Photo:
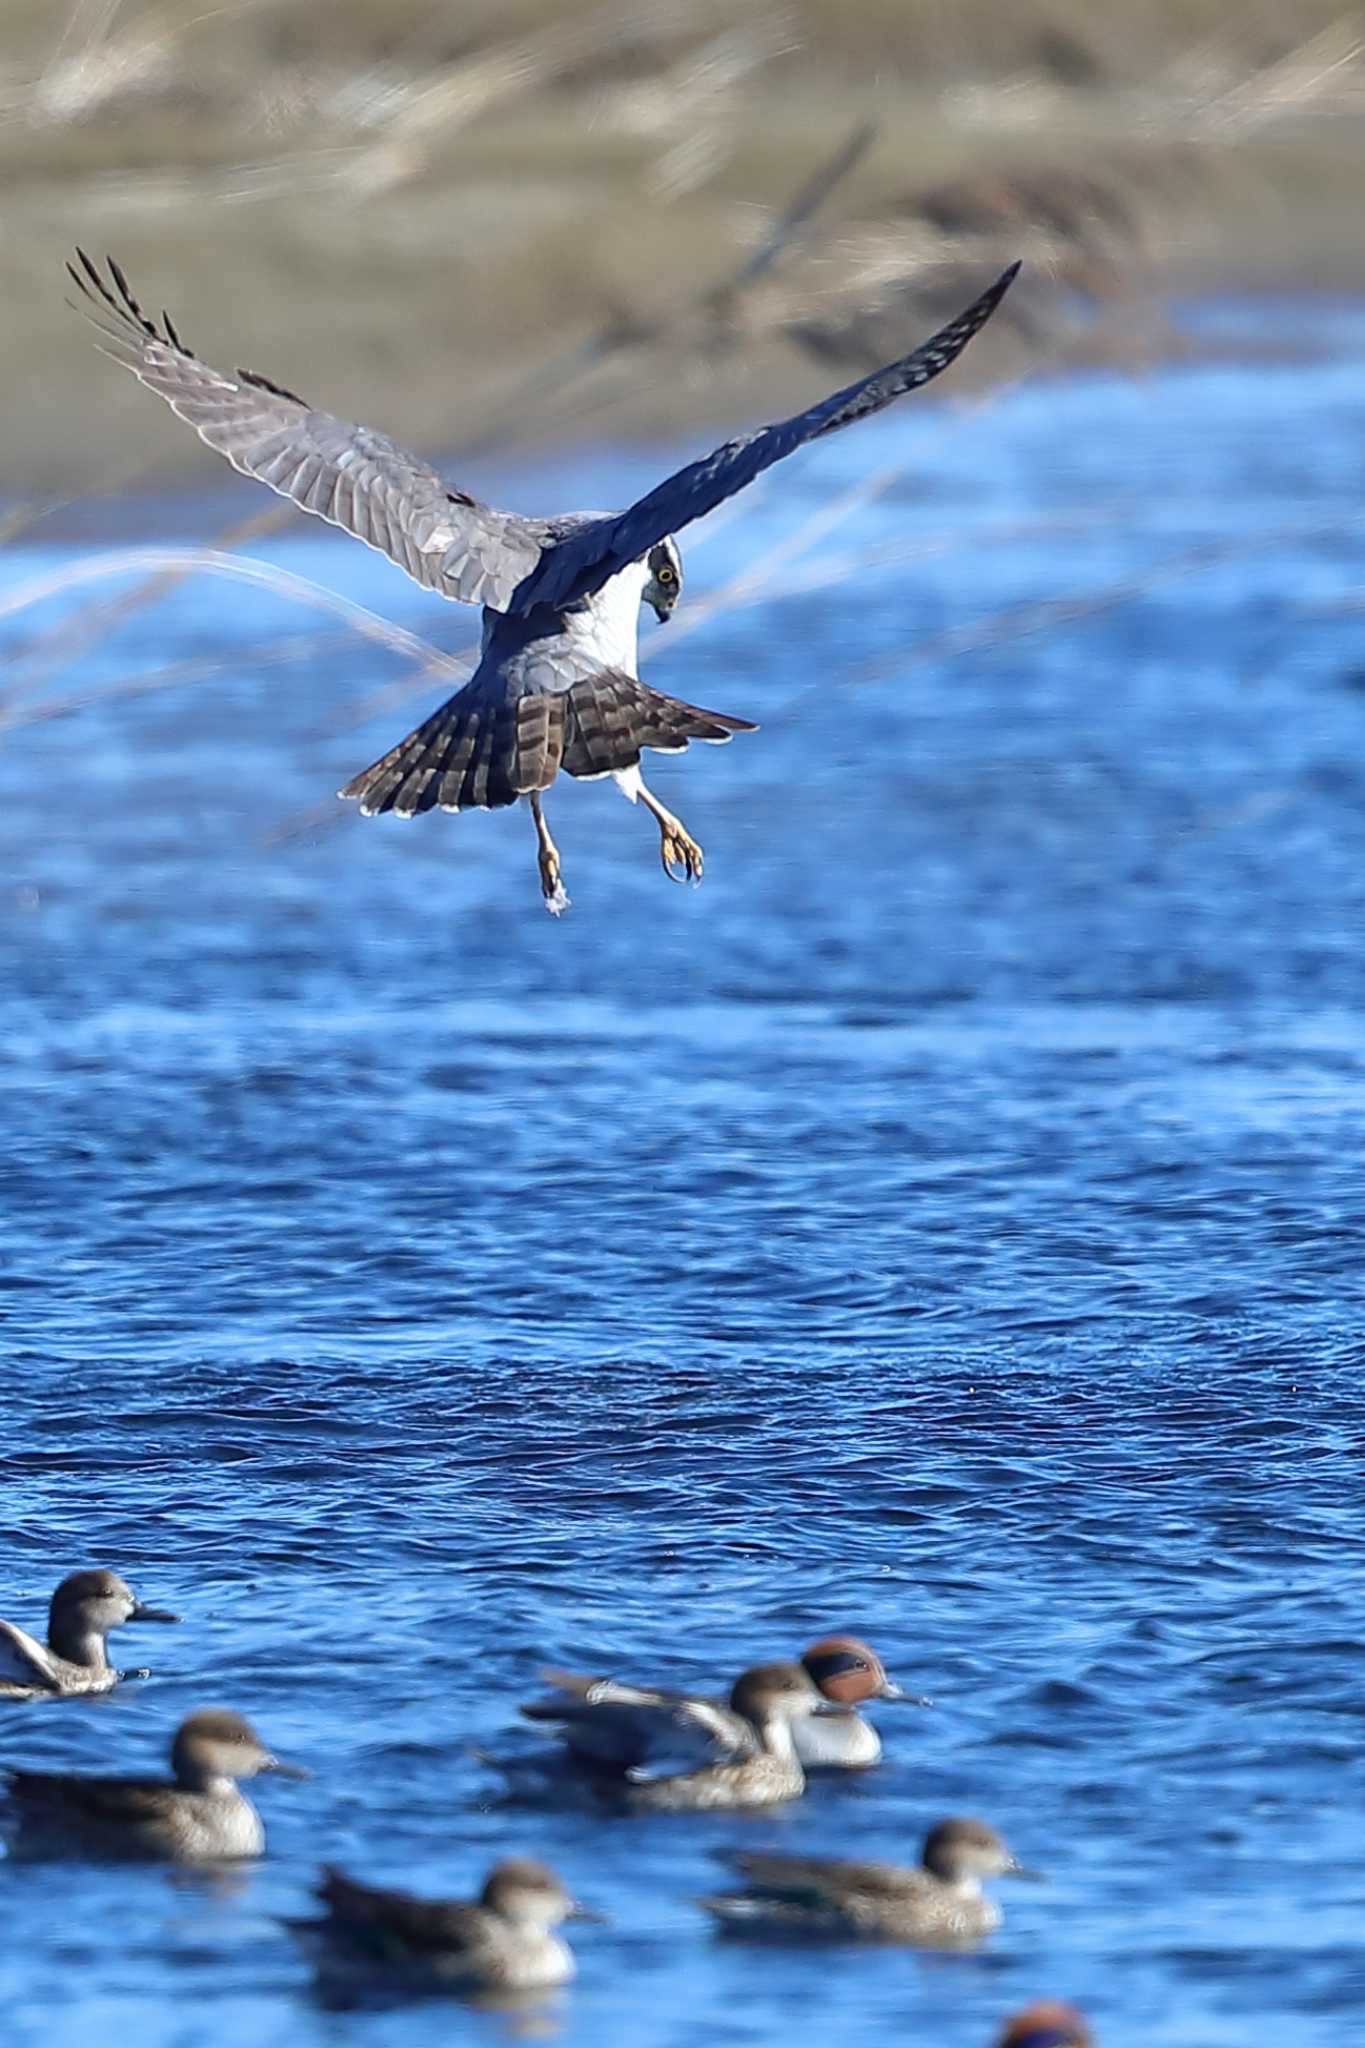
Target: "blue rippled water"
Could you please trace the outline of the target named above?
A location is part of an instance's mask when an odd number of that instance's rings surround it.
[[[707,847],[706,885],[686,894],[658,874],[653,828],[607,785],[556,789],[550,807],[575,908],[560,925],[542,915],[525,816],[334,823],[313,809],[441,693],[346,717],[401,669],[355,639],[271,668],[259,648],[316,623],[275,593],[198,579],[73,654],[46,694],[90,693],[79,714],[10,731],[0,761],[3,1144],[3,1611],[33,1622],[64,1570],[107,1562],[186,1620],[120,1645],[157,1674],[105,1701],[7,1710],[4,1760],[146,1769],[192,1705],[235,1704],[316,1778],[261,1790],[271,1854],[240,1881],[0,1863],[6,2039],[166,2048],[500,2041],[522,2024],[456,2007],[329,2011],[284,1932],[322,1856],[430,1891],[467,1889],[503,1848],[544,1854],[614,1923],[579,1934],[580,1981],[547,2008],[563,2040],[677,2048],[844,2034],[982,2048],[1011,2004],[1061,1994],[1094,2013],[1105,2048],[1340,2044],[1365,2018],[1361,1558],[1365,791],[1359,480],[1365,444],[1365,314],[1340,307],[1328,360],[1033,384],[974,409],[911,407],[814,450],[688,551],[690,604],[767,550],[775,597],[645,641],[645,673],[664,689],[761,720],[760,734],[659,764],[654,782]],[[770,1817],[603,1820],[508,1802],[472,1747],[526,1746],[513,1714],[543,1662],[716,1680],[839,1625],[865,1632],[934,1711],[884,1710],[885,1766]],[[714,1940],[692,1902],[734,1841],[912,1857],[928,1822],[958,1809],[990,1816],[1049,1882],[1004,1893],[1005,1928],[974,1955],[754,1949]],[[302,529],[261,552],[453,645],[467,625],[361,549]],[[904,471],[821,548],[918,552],[805,591],[785,549],[825,498],[889,463]],[[551,478],[467,479],[537,504],[609,500],[658,474],[663,457],[593,451]],[[184,688],[102,699],[119,678],[179,660],[215,669]],[[74,557],[55,543],[0,555],[0,597]],[[58,615],[56,604],[3,621],[11,676]],[[997,613],[1108,594],[971,646]]]

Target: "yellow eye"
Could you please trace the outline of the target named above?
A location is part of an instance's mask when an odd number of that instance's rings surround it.
[[[665,587],[672,585],[676,579],[674,570],[667,565],[663,565],[656,572],[656,580]]]

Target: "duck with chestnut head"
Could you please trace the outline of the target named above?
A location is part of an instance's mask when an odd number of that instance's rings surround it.
[[[1087,2021],[1074,2006],[1059,2001],[1045,2000],[1034,2003],[1008,2020],[998,2038],[996,2048],[1095,2048],[1094,2036]]]
[[[813,1683],[837,1711],[809,1719],[797,1732],[798,1751],[806,1768],[861,1769],[876,1764],[883,1754],[879,1731],[858,1709],[871,1702],[892,1702],[927,1708],[931,1703],[926,1697],[909,1692],[889,1676],[879,1655],[870,1645],[851,1635],[835,1635],[821,1639],[804,1652],[800,1661]]]
[[[744,1715],[735,1713],[728,1698],[561,1671],[548,1671],[544,1676],[552,1691],[520,1708],[524,1717],[553,1729],[562,1739],[567,1757],[594,1768],[647,1769],[669,1761],[736,1760],[754,1751],[753,1728]],[[831,1635],[809,1646],[799,1664],[827,1705],[820,1714],[801,1717],[791,1726],[796,1753],[804,1768],[857,1769],[877,1763],[882,1753],[879,1733],[858,1707],[873,1700],[929,1705],[891,1680],[877,1651],[852,1635]]]

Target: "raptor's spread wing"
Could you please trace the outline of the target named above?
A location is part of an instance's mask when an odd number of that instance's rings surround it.
[[[165,313],[160,328],[144,313],[112,257],[108,278],[78,249],[80,268],[67,267],[111,353],[240,472],[258,479],[305,511],[325,519],[387,555],[420,584],[450,599],[505,609],[514,592],[534,569],[548,535],[540,523],[495,510],[448,486],[433,469],[383,435],[321,411],[255,373],[239,370],[229,376],[203,363],[185,346]]]
[[[59,1684],[51,1658],[45,1647],[25,1631],[8,1622],[0,1621],[0,1683],[34,1686],[53,1691],[59,1690]]]
[[[516,592],[511,608],[521,611],[538,602],[559,606],[571,604],[600,587],[609,577],[670,534],[701,517],[746,486],[770,466],[808,442],[880,410],[902,395],[922,387],[948,368],[995,311],[1019,270],[1016,262],[958,317],[910,354],[838,392],[802,413],[728,442],[705,457],[680,470],[623,513],[593,521],[548,550]]]

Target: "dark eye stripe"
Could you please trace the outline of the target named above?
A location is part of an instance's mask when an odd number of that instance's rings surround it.
[[[868,1669],[867,1660],[851,1652],[843,1651],[823,1654],[817,1657],[809,1657],[805,1660],[808,1673],[817,1683],[823,1679]]]

